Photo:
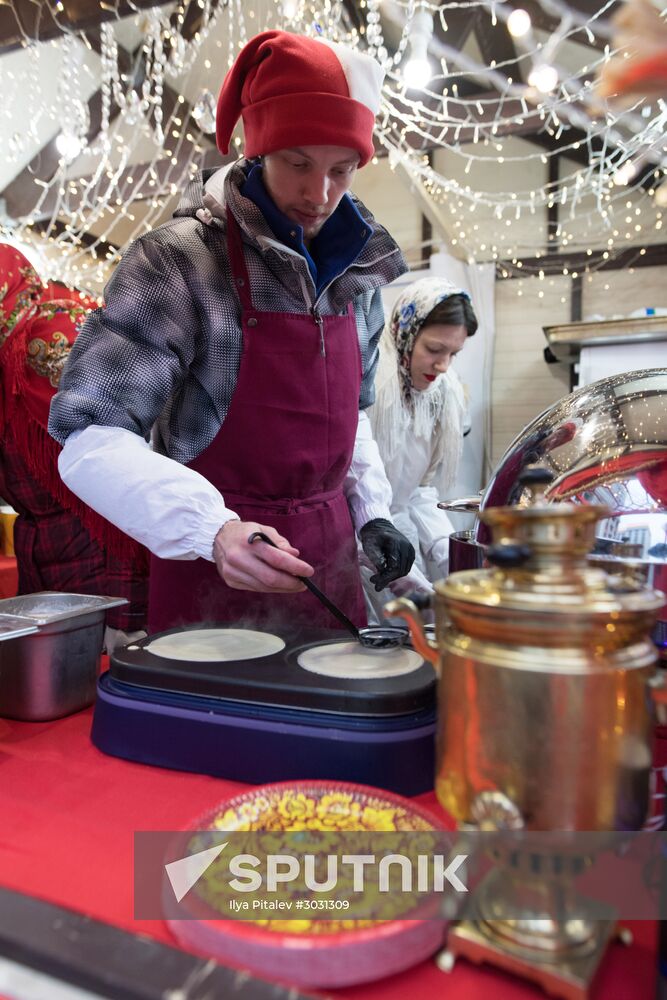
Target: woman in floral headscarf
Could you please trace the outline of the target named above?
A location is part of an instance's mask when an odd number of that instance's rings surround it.
[[[0,495],[19,513],[13,532],[19,579],[19,594],[50,590],[127,597],[130,603],[107,613],[107,642],[122,639],[117,630],[131,635],[144,628],[147,602],[147,557],[144,549],[90,509],[63,485],[56,465],[61,448],[47,433],[50,402],[58,387],[62,369],[85,315],[98,304],[93,300],[60,284],[44,284],[28,261],[16,248],[0,243]]]
[[[376,380],[376,401],[368,411],[374,435],[393,491],[392,516],[396,525],[414,544],[417,556],[410,578],[411,585],[418,583],[419,571],[430,581],[447,576],[449,536],[453,528],[446,514],[437,508],[437,501],[445,496],[455,479],[462,451],[466,404],[462,384],[449,364],[477,328],[477,321],[468,294],[443,278],[429,277],[413,282],[399,296],[383,333],[380,348],[380,363]],[[367,595],[376,608],[378,599],[368,584],[368,574],[363,573]],[[429,589],[428,583],[422,580],[423,589]]]

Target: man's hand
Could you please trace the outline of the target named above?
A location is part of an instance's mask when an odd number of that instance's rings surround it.
[[[391,582],[406,575],[412,566],[415,558],[415,551],[409,540],[386,519],[377,518],[370,521],[360,529],[359,534],[363,550],[378,572],[369,578],[377,592],[381,591]]]
[[[219,574],[229,587],[236,589],[264,592],[286,593],[302,591],[306,588],[296,577],[313,575],[313,567],[298,558],[299,551],[273,528],[256,522],[246,522],[233,519],[225,523],[216,536],[213,548],[213,554]],[[248,544],[248,537],[257,530],[266,533],[276,544],[278,548],[263,544]]]

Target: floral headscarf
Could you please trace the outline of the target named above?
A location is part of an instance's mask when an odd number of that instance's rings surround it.
[[[397,354],[399,375],[402,395],[406,405],[411,406],[411,397],[412,384],[410,374],[411,358],[415,342],[427,317],[438,304],[453,295],[462,295],[469,299],[469,294],[446,279],[437,277],[426,277],[410,284],[399,296],[394,305],[388,325],[388,331],[394,342]]]
[[[94,305],[93,300],[73,291],[64,285],[43,282],[25,256],[9,244],[0,244],[0,411],[0,433],[4,432],[7,421],[18,421],[21,425],[32,418],[46,432],[50,402],[58,383],[66,358],[87,313]]]

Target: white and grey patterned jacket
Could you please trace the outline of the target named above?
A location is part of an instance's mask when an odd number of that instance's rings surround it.
[[[240,302],[233,286],[227,252],[224,207],[209,191],[223,171],[195,175],[188,187],[173,219],[136,241],[125,254],[106,289],[107,306],[92,313],[73,347],[51,410],[50,433],[62,443],[74,431],[92,424],[123,427],[147,438],[155,424],[154,448],[184,464],[192,460],[210,444],[224,421],[233,394],[241,356]],[[238,192],[246,177],[240,160],[224,176],[224,198],[241,226],[255,309],[307,313],[315,303],[315,286],[305,259],[276,240],[256,205]],[[363,369],[360,409],[373,403],[373,382],[383,318],[379,289],[407,270],[398,245],[356,198],[355,205],[375,230],[356,261],[322,291],[316,302],[320,314],[344,314],[350,301],[354,303]]]
[[[308,312],[315,303],[315,287],[305,259],[276,240],[256,205],[239,193],[248,161],[241,161],[228,170],[194,177],[173,220],[136,241],[126,252],[106,289],[106,307],[91,314],[72,350],[51,408],[50,433],[65,445],[58,461],[65,484],[91,507],[163,559],[212,559],[213,541],[222,524],[235,515],[219,492],[186,464],[206,449],[223,423],[233,394],[241,356],[240,304],[232,283],[227,253],[224,202],[230,206],[241,227],[254,304],[258,310]],[[343,314],[353,301],[363,364],[359,425],[345,490],[357,529],[373,517],[390,517],[391,492],[364,409],[372,402],[378,340],[384,323],[379,289],[407,269],[396,243],[357,200],[358,211],[373,224],[373,233],[354,262],[325,288],[316,301],[321,314]],[[147,443],[152,431],[153,451]]]

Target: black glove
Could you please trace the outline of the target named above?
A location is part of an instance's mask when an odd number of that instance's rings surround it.
[[[409,540],[387,519],[375,518],[360,528],[359,535],[364,552],[379,572],[369,578],[378,592],[384,589],[388,583],[406,575],[411,568],[415,558],[415,550]]]

